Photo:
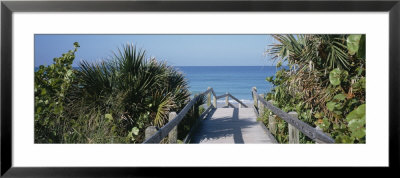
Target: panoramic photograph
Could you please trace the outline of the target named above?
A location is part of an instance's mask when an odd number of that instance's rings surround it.
[[[34,139],[35,144],[163,144],[344,144],[366,144],[366,34],[360,34],[107,34],[35,34],[34,41]]]

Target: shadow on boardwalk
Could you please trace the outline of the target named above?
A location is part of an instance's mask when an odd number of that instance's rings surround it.
[[[268,137],[263,130],[257,121],[253,110],[246,108],[218,108],[213,110],[205,120],[204,119],[191,140],[191,143],[233,143],[237,144],[248,143],[268,143]]]

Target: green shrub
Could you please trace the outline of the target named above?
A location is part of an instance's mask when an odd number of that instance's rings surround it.
[[[314,127],[319,126],[324,132],[329,134],[338,143],[365,143],[366,138],[365,129],[365,50],[365,35],[298,35],[295,37],[292,35],[273,35],[278,42],[270,47],[267,52],[273,56],[272,58],[279,61],[278,63],[287,62],[288,68],[277,66],[280,70],[274,76],[266,80],[274,85],[272,92],[266,94],[266,100],[273,100],[277,107],[281,108],[286,112],[295,111],[299,114],[299,119]],[[311,143],[311,140],[302,135],[300,141],[303,143]],[[284,138],[288,131],[278,132],[277,137]],[[286,139],[279,139],[284,142]]]
[[[79,43],[74,43],[75,49],[63,54],[59,57],[53,59],[54,63],[46,67],[42,65],[39,68],[35,73],[34,80],[35,112],[34,117],[35,143],[61,143],[68,132],[70,128],[70,124],[69,119],[65,111],[66,96],[70,89],[71,84],[76,78],[74,70],[72,68],[72,63],[75,57],[75,53],[79,47]]]

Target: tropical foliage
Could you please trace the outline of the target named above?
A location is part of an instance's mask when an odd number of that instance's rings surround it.
[[[168,113],[172,111],[179,112],[190,99],[187,83],[183,75],[170,66],[153,58],[147,58],[145,50],[138,50],[134,45],[126,45],[114,53],[111,59],[98,62],[81,61],[78,69],[71,68],[75,53],[79,45],[75,43],[75,49],[54,60],[55,63],[47,67],[41,66],[35,74],[35,142],[42,143],[54,142],[59,143],[139,143],[144,141],[144,129],[151,125],[161,127],[168,122]],[[195,107],[199,107],[202,103],[198,103]]]
[[[34,90],[35,100],[34,104],[35,108],[35,130],[34,128],[35,136],[35,142],[49,142],[49,143],[62,141],[65,133],[69,130],[69,126],[67,122],[66,115],[65,106],[67,102],[66,96],[74,79],[74,72],[72,68],[72,64],[75,57],[75,53],[79,47],[79,43],[74,43],[74,50],[71,50],[60,57],[53,59],[54,63],[46,67],[40,66],[38,71],[35,72],[34,85]]]
[[[299,114],[299,119],[317,128],[317,126],[334,138],[337,143],[365,143],[366,136],[365,107],[365,35],[272,35],[277,42],[270,46],[267,52],[276,63],[277,66],[280,70],[276,72],[275,77],[268,77],[266,80],[274,85],[274,89],[265,95],[267,100],[272,100],[274,104],[286,111],[295,111]],[[276,136],[279,141],[283,142],[287,142],[287,123],[278,118],[278,130]],[[302,134],[300,141],[304,143],[313,142]],[[267,111],[263,119],[268,125],[268,117],[273,114]]]

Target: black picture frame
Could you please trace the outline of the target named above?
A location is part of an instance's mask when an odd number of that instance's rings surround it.
[[[300,1],[1,1],[1,8],[1,80],[1,175],[7,177],[118,177],[141,176],[155,175],[164,176],[166,172],[176,172],[174,171],[165,171],[164,168],[156,168],[162,170],[149,170],[149,168],[111,167],[105,167],[43,168],[21,168],[12,166],[12,71],[12,24],[13,12],[106,12],[113,11],[117,12],[126,11],[154,11],[167,12],[200,11],[204,12],[221,11],[256,11],[260,12],[265,11],[278,12],[282,11],[291,12],[363,12],[389,12],[389,109],[389,167],[398,167],[399,159],[399,137],[400,133],[398,120],[400,107],[399,103],[400,99],[400,87],[399,83],[400,79],[400,38],[400,1],[376,1],[372,0],[358,1],[305,1]],[[200,170],[194,170],[196,173]]]

